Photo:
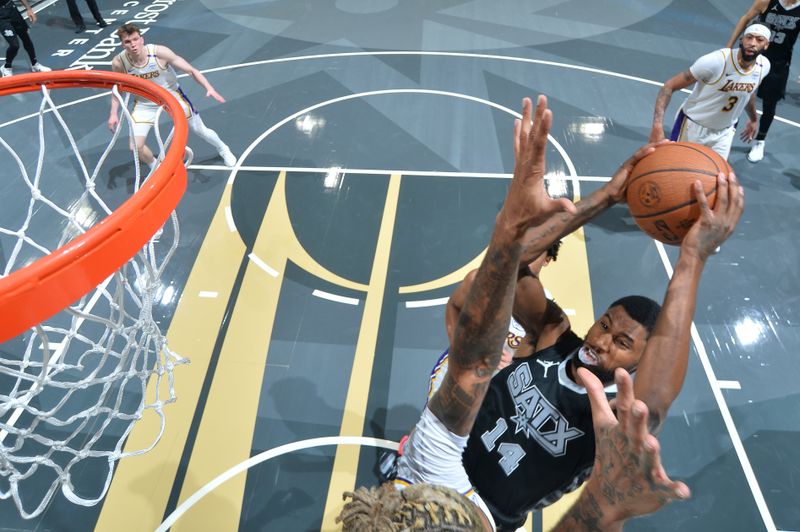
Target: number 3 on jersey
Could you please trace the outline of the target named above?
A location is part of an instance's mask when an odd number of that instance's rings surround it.
[[[726,106],[724,106],[721,110],[724,112],[728,112],[732,110],[738,101],[738,96],[732,96],[728,98],[728,102]]]

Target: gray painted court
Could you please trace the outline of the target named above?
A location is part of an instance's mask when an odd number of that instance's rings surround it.
[[[147,22],[146,42],[168,45],[199,69],[228,101],[219,105],[186,77],[181,84],[209,126],[217,131],[239,159],[236,169],[225,168],[212,147],[189,135],[194,160],[188,171],[188,188],[177,210],[181,228],[180,246],[163,278],[175,294],[156,304],[162,327],[168,329],[180,304],[195,309],[187,282],[224,264],[229,277],[214,321],[194,323],[197,336],[208,333],[207,351],[181,351],[193,364],[175,369],[177,404],[166,408],[167,432],[157,450],[170,458],[162,463],[147,455],[123,460],[105,502],[93,507],[74,506],[59,493],[41,517],[23,521],[11,500],[0,500],[0,530],[153,530],[194,492],[246,459],[286,444],[325,437],[358,436],[397,441],[412,428],[425,401],[428,373],[447,344],[443,303],[457,280],[446,277],[471,262],[486,246],[514,164],[510,133],[523,96],[547,95],[555,117],[548,152],[548,177],[567,195],[586,197],[648,138],[657,87],[703,54],[724,45],[736,21],[751,4],[746,0],[509,1],[471,0],[279,0],[256,2],[211,0],[141,1],[109,0],[100,7],[112,26],[76,37],[63,0],[45,6],[31,32],[41,62],[56,69],[87,66],[102,70],[119,49],[111,39],[114,27],[140,13]],[[729,161],[745,189],[746,210],[735,234],[708,263],[700,286],[688,376],[660,436],[667,472],[691,486],[693,498],[627,524],[626,530],[713,531],[800,530],[800,401],[798,249],[794,232],[800,201],[800,88],[796,64],[767,141],[767,156],[755,166],[745,159],[749,147],[735,139]],[[333,462],[346,463],[344,447],[311,445],[253,466],[209,494],[175,521],[174,530],[317,530],[328,527],[328,492],[343,482]],[[677,248],[659,249],[618,205],[586,226],[583,238],[569,242],[586,261],[588,293],[552,291],[561,303],[577,297],[575,324],[588,323],[612,301],[631,292],[662,300]],[[39,96],[4,96],[0,111],[0,133],[28,165],[35,166],[38,137],[36,119],[8,122],[37,111]],[[83,154],[95,162],[108,141],[108,97],[101,96],[62,109]],[[50,124],[46,180],[51,194],[70,202],[82,185],[61,133]],[[133,163],[122,146],[105,165],[97,184],[118,203],[132,192]],[[3,152],[3,221],[15,217],[24,189]],[[365,445],[354,456],[355,484],[374,483],[377,448]],[[97,471],[90,465],[76,473],[82,487],[97,490]],[[71,90],[53,95],[60,104],[101,92]],[[274,286],[251,256],[279,270]],[[533,517],[532,530],[542,530],[549,522],[546,514]],[[670,121],[684,95],[675,94],[666,115]],[[14,71],[25,72],[27,58],[21,50]],[[280,198],[285,198],[285,218],[276,214]],[[236,231],[226,229],[225,207]],[[169,414],[180,405],[184,421]],[[572,271],[567,258],[557,271]],[[0,241],[3,260],[11,251]]]

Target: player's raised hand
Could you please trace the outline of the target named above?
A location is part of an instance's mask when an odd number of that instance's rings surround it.
[[[735,175],[732,171],[728,176],[721,172],[717,178],[717,188],[715,204],[713,210],[709,207],[707,199],[699,180],[693,184],[694,193],[701,210],[701,215],[686,235],[681,244],[681,251],[695,252],[701,260],[706,260],[733,232],[744,208],[744,190],[739,184]]]
[[[656,146],[672,142],[662,138],[660,141],[648,143],[640,148],[619,167],[610,180],[604,187],[609,196],[614,203],[624,202],[627,188],[627,181],[633,168],[640,160],[654,152]]]
[[[579,368],[578,375],[587,390],[591,406],[596,442],[595,466],[586,485],[587,495],[595,497],[598,511],[604,514],[602,520],[606,522],[621,521],[630,517],[652,513],[670,501],[689,498],[691,490],[683,483],[670,480],[660,460],[660,450],[658,440],[648,432],[648,407],[641,401],[635,399],[631,376],[623,369],[616,369],[615,380],[618,391],[616,402],[616,415],[611,409],[602,384],[596,376],[584,368]]]
[[[545,187],[544,179],[547,138],[552,122],[552,114],[547,108],[547,99],[543,96],[539,96],[534,117],[532,121],[532,103],[528,97],[523,100],[522,119],[515,122],[514,138],[515,164],[514,174],[502,209],[498,217],[498,223],[502,223],[513,229],[520,237],[532,228],[544,222],[552,216],[561,212],[574,212],[575,208],[571,201],[565,198],[555,199],[550,197]]]
[[[211,89],[207,91],[206,96],[212,98],[221,103],[225,103],[225,99],[215,90]]]

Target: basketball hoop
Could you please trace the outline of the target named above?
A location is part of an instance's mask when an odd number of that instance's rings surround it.
[[[174,211],[188,184],[184,163],[188,126],[182,107],[169,92],[154,83],[124,74],[96,71],[55,71],[0,78],[0,97],[39,91],[43,94],[38,114],[40,147],[35,173],[30,176],[17,153],[0,133],[0,153],[7,151],[17,164],[21,179],[16,188],[30,192],[26,214],[23,221],[0,220],[0,303],[0,453],[0,500],[12,497],[22,517],[31,519],[44,511],[58,487],[69,501],[88,507],[105,497],[117,459],[151,450],[164,431],[163,406],[175,400],[172,378],[173,367],[186,361],[170,351],[153,315],[153,304],[162,285],[159,278],[177,246],[179,232]],[[132,118],[120,91],[157,103],[172,119],[174,130],[163,143],[156,122],[159,167],[142,179],[137,152],[132,145],[135,179],[134,194],[115,209],[101,193],[96,181],[125,124],[132,137]],[[109,89],[122,105],[122,120],[91,174],[62,115],[49,94],[53,89]],[[103,218],[90,227],[68,206],[61,206],[42,185],[45,150],[45,115],[54,118],[82,173],[81,194],[71,200]],[[161,417],[161,430],[147,449],[130,451],[121,449],[134,425],[149,410]],[[92,496],[77,493],[72,467],[99,459],[104,465],[104,477]],[[35,223],[44,223],[64,230],[56,245],[43,245],[33,236]],[[159,390],[163,379],[169,390],[168,398]],[[8,257],[2,242],[13,243]],[[29,512],[30,500],[35,500],[35,509]],[[156,397],[149,403],[148,392]]]

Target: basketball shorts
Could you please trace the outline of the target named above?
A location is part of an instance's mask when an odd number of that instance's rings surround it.
[[[419,420],[403,447],[403,453],[398,460],[397,476],[394,481],[396,487],[400,490],[412,484],[427,484],[448,487],[462,494],[478,506],[486,516],[494,531],[497,528],[487,506],[472,486],[462,463],[462,453],[467,444],[468,436],[458,436],[449,431],[426,406]]]
[[[683,113],[683,109],[680,109],[676,117],[670,138],[670,140],[677,141],[697,143],[711,148],[725,159],[728,157],[736,130],[736,125],[722,129],[713,129],[707,128],[693,121]]]
[[[7,41],[18,35],[27,32],[28,28],[27,24],[20,14],[13,1],[5,6],[0,8],[0,32]]]
[[[135,137],[146,137],[155,123],[156,117],[160,106],[152,102],[145,100],[136,100],[131,114],[134,122],[133,128]],[[190,101],[179,87],[179,90],[170,93],[177,99],[184,111],[187,120],[198,114]]]
[[[763,79],[757,91],[757,96],[764,100],[779,101],[785,97],[785,92],[789,76],[790,64],[788,61],[776,62],[771,63],[770,71],[767,76]]]

